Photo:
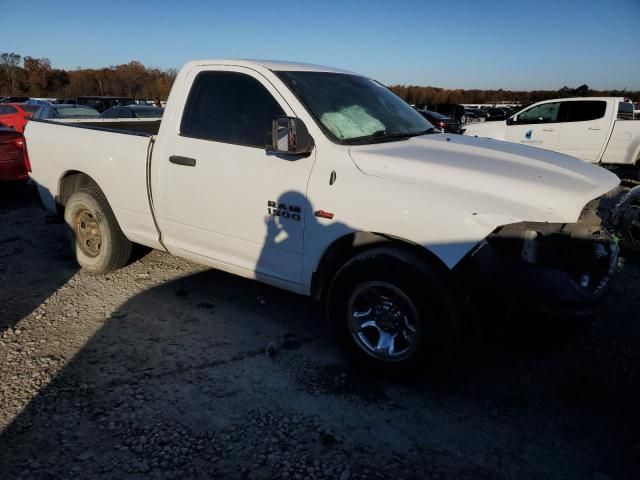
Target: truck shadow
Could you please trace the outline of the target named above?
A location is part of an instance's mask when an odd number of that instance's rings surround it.
[[[473,447],[482,456],[505,455],[513,448],[513,431],[529,424],[527,437],[540,436],[535,442],[526,441],[528,451],[520,461],[521,474],[542,458],[554,464],[559,432],[566,436],[560,455],[575,455],[575,464],[565,465],[565,472],[582,472],[582,468],[613,462],[617,473],[626,473],[630,430],[638,416],[627,416],[625,429],[619,424],[629,405],[612,400],[610,393],[640,399],[631,386],[603,385],[584,343],[577,342],[551,354],[522,355],[506,349],[479,352],[474,365],[434,381],[405,386],[385,384],[345,364],[333,344],[329,332],[308,299],[217,271],[204,271],[149,288],[119,307],[86,344],[78,343],[78,352],[36,396],[0,435],[0,462],[7,478],[124,478],[154,475],[176,478],[269,478],[283,469],[282,456],[288,452],[300,461],[302,474],[315,460],[373,477],[377,467],[385,462],[398,462],[398,469],[409,464],[418,477],[431,468],[456,478],[503,478],[498,464],[463,470],[457,453]],[[436,416],[438,428],[452,422],[465,433],[458,437],[425,437]],[[607,449],[593,448],[584,445],[611,430],[621,435]],[[567,432],[558,424],[547,430],[549,418],[570,418],[574,426]],[[371,445],[389,444],[389,453],[377,450],[374,457],[360,456]],[[484,432],[477,442],[467,443],[480,428]],[[249,477],[250,470],[260,470],[266,477]],[[623,409],[611,414],[602,413],[614,405]],[[358,425],[349,441],[349,425]],[[295,428],[283,427],[297,421]],[[364,427],[366,436],[357,434]]]
[[[613,478],[625,478],[640,458],[634,448],[637,427],[639,333],[628,328],[639,306],[637,300],[623,305],[604,304],[599,320],[606,333],[576,338],[552,349],[547,348],[553,329],[539,343],[526,334],[495,339],[488,345],[459,352],[463,360],[440,376],[402,386],[382,382],[345,363],[313,304],[306,298],[214,270],[162,279],[164,269],[153,270],[144,260],[102,279],[91,277],[91,291],[62,292],[58,302],[63,314],[66,299],[77,309],[102,307],[120,288],[141,291],[109,313],[57,319],[61,322],[91,323],[90,336],[76,335],[72,324],[66,338],[54,337],[65,344],[64,361],[27,371],[28,378],[16,380],[22,389],[2,384],[4,415],[14,415],[0,436],[0,464],[5,478],[273,478],[285,471],[307,478],[319,461],[328,478],[339,478],[345,469],[364,478],[381,478],[401,471],[405,478],[426,478],[436,471],[441,478],[475,479],[479,478],[582,477],[608,464]],[[10,255],[4,287],[18,295],[36,289],[34,294],[3,311],[3,319],[10,327],[37,308],[75,273],[75,264],[66,252],[64,224],[47,225],[42,211],[13,207],[4,210],[28,248]],[[292,249],[280,225],[267,223],[266,249]],[[153,257],[172,268],[180,261],[154,251]],[[19,365],[35,363],[27,341]],[[505,465],[515,449],[522,455]],[[11,379],[17,364],[5,369]],[[599,440],[611,437],[604,449]]]
[[[71,257],[64,224],[48,216],[42,208],[34,184],[2,184],[0,188],[0,335],[9,329],[13,330],[20,321],[32,313],[36,314],[37,309],[73,276],[78,268]]]

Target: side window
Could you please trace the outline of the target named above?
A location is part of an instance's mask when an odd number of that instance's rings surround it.
[[[109,109],[102,113],[103,118],[116,118],[117,116],[117,110],[115,109]]]
[[[202,72],[197,75],[188,98],[181,123],[180,132],[184,136],[254,147],[265,148],[267,135],[271,130],[273,116],[284,115],[284,111],[273,97],[261,83],[251,76],[234,72]]]
[[[561,116],[563,122],[578,122],[595,120],[604,117],[606,109],[606,102],[604,101],[588,100],[590,101],[571,101],[563,102],[563,108],[564,112]]]
[[[558,121],[558,116],[560,108],[560,102],[553,102],[534,106],[518,115],[517,122],[519,124],[553,123]]]
[[[618,119],[633,120],[634,118],[634,107],[633,103],[627,102],[620,102],[618,109]]]

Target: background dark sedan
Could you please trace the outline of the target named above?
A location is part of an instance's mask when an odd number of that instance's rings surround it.
[[[118,106],[110,108],[102,113],[99,117],[103,118],[161,118],[165,108],[146,106],[128,105],[130,106]]]
[[[423,110],[418,112],[433,125],[437,128],[445,132],[450,133],[461,133],[460,128],[460,123],[455,119],[450,118],[445,115],[435,112],[427,110]]]
[[[505,120],[508,116],[506,109],[496,108],[490,108],[492,107],[484,109],[488,113],[484,121],[494,121]]]
[[[424,111],[435,112],[447,116],[447,117],[455,120],[459,123],[464,123],[465,109],[462,105],[456,104],[441,103],[439,104],[417,104],[413,107],[420,112]]]

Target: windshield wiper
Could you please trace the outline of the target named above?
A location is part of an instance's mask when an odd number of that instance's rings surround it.
[[[378,130],[368,135],[351,139],[355,143],[365,143],[371,141],[376,141],[389,139],[393,140],[398,139],[405,139],[433,132],[434,128],[430,128],[423,131],[407,133],[384,129]]]

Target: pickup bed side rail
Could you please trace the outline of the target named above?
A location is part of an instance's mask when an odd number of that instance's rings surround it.
[[[128,119],[125,121],[114,120],[106,121],[97,121],[94,119],[71,119],[67,121],[40,119],[30,119],[29,122],[35,122],[59,124],[72,127],[104,131],[115,133],[148,137],[152,136],[157,134],[160,126],[160,119]]]

